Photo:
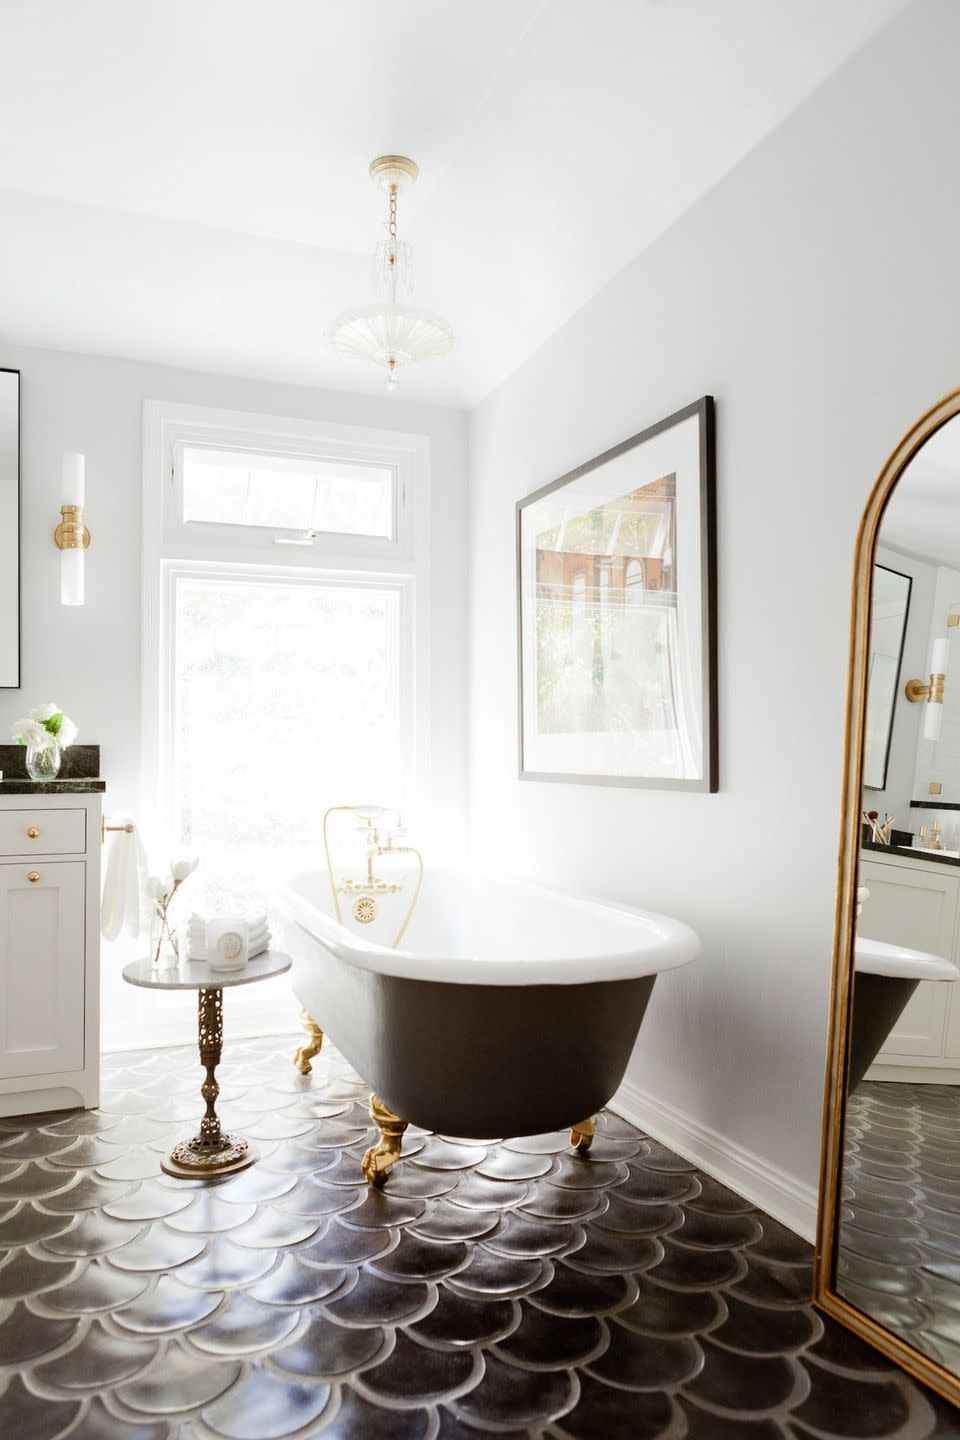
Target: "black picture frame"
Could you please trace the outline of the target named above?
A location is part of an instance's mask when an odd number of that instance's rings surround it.
[[[716,489],[716,422],[714,397],[706,395],[519,500],[515,508],[517,591],[518,773],[521,780],[653,788],[713,793],[719,790],[717,556]],[[613,774],[532,768],[526,755],[524,700],[526,652],[531,643],[530,617],[525,613],[524,594],[529,588],[529,577],[524,574],[523,522],[525,510],[539,501],[649,441],[692,419],[697,419],[699,468],[699,627],[701,666],[698,712],[701,738],[701,774],[696,777],[677,777]]]

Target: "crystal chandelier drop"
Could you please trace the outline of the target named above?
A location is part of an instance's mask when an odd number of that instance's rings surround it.
[[[334,320],[329,333],[332,347],[345,358],[367,360],[385,368],[387,389],[397,388],[399,370],[404,365],[449,354],[456,340],[448,321],[432,312],[403,303],[413,289],[414,263],[412,246],[398,238],[397,223],[398,196],[403,188],[416,182],[419,167],[410,159],[393,155],[376,158],[369,166],[370,177],[388,194],[389,211],[384,235],[373,256],[373,285],[383,298],[378,302],[345,311]]]

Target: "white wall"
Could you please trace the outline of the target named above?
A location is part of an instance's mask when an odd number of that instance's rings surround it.
[[[135,813],[139,796],[142,413],[146,398],[392,429],[428,435],[431,444],[430,709],[434,812],[430,829],[456,840],[463,832],[466,803],[466,422],[463,412],[404,401],[401,396],[372,397],[213,376],[156,366],[0,344],[0,364],[22,372],[22,689],[0,691],[0,739],[25,709],[54,698],[79,725],[81,740],[101,743],[106,814]],[[127,940],[103,946],[104,1044],[108,1046],[190,1040],[195,1028],[192,1007],[169,997],[136,992],[121,983],[119,970],[131,952]],[[51,538],[59,516],[61,455],[66,449],[85,453],[87,518],[92,537],[86,565],[86,605],[72,610],[59,604],[59,554]]]
[[[415,432],[429,436],[431,448],[431,654],[431,711],[433,766],[442,820],[459,826],[465,809],[466,678],[463,653],[466,621],[466,422],[462,412],[386,396],[382,398],[214,376],[139,363],[10,346],[0,342],[0,364],[22,371],[22,575],[23,645],[21,690],[0,690],[0,738],[26,708],[54,698],[79,725],[82,740],[100,743],[110,809],[134,807],[138,793],[140,650],[140,554],[143,400],[164,400]],[[86,506],[92,544],[87,554],[85,607],[70,610],[59,604],[59,554],[51,538],[59,517],[61,456],[66,449],[86,454]]]
[[[477,852],[569,887],[664,909],[696,925],[705,946],[700,963],[660,979],[630,1070],[632,1104],[727,1170],[799,1227],[809,1229],[816,1176],[831,953],[852,557],[860,512],[880,466],[904,428],[960,379],[958,344],[960,195],[952,181],[960,108],[954,61],[960,47],[960,8],[950,0],[921,0],[831,80],[652,248],[609,284],[471,417],[472,624],[471,679],[473,829]],[[516,780],[514,500],[705,393],[718,398],[720,793],[714,797]]]

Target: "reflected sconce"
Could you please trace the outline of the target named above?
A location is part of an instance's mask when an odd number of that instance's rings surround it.
[[[90,535],[84,524],[85,458],[82,454],[69,452],[64,454],[62,465],[62,490],[61,521],[54,533],[55,542],[61,552],[61,604],[67,606],[82,606],[84,602],[84,553],[90,542]]]
[[[906,698],[913,703],[926,701],[922,738],[933,741],[939,740],[941,732],[945,683],[949,650],[947,638],[938,638],[933,645],[929,683],[914,679],[908,681],[905,687]],[[948,623],[955,623],[953,616]]]

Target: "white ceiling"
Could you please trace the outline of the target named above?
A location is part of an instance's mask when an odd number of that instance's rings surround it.
[[[445,313],[461,337],[456,354],[403,377],[406,391],[452,404],[471,404],[504,378],[611,277],[642,250],[901,8],[903,0],[461,0],[17,0],[0,1],[0,336],[31,343],[144,358],[205,369],[356,389],[380,388],[377,373],[331,354],[325,332],[337,310],[370,300],[369,255],[380,234],[382,198],[365,176],[369,159],[387,150],[410,154],[421,164],[422,179],[401,209],[401,229],[418,249],[417,302]]]

